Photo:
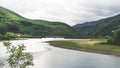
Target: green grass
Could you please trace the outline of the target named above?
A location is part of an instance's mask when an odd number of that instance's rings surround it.
[[[88,40],[75,40],[69,41],[71,40],[67,41],[51,41],[50,43],[55,46],[60,47],[71,49],[84,51],[91,52],[102,53],[107,54],[120,55],[120,46],[111,45],[107,44],[102,44],[104,43],[108,40],[106,39],[92,39]]]

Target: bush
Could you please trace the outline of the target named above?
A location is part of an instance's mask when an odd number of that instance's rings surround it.
[[[112,36],[108,41],[108,43],[115,44],[120,44],[120,29],[114,31]]]
[[[33,56],[29,53],[22,52],[25,50],[25,46],[23,45],[18,45],[17,47],[13,46],[10,45],[12,44],[8,41],[9,42],[3,42],[5,47],[7,48],[7,52],[9,55],[8,59],[7,60],[9,64],[10,67],[13,68],[27,68],[27,67],[32,65],[33,67],[33,61],[32,63],[33,59]]]
[[[11,32],[7,32],[5,35],[6,37],[11,38],[16,38],[17,37],[16,34],[15,34]]]
[[[8,40],[17,38],[17,34],[10,32],[8,32],[4,35],[0,34],[0,40]]]

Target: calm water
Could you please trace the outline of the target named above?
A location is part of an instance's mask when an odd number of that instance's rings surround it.
[[[24,44],[26,47],[26,52],[31,52],[33,54],[34,58],[34,64],[36,64],[32,67],[30,68],[120,68],[120,57],[116,56],[108,55],[101,54],[91,53],[79,51],[69,50],[70,49],[65,49],[54,47],[50,45],[47,43],[46,42],[46,41],[55,40],[65,40],[63,39],[59,39],[47,38],[45,39],[34,39],[22,40],[10,41],[16,46],[18,44]],[[5,51],[5,47],[1,46],[0,46],[0,61],[6,62],[4,60],[6,56]],[[6,67],[4,68],[8,68],[6,63]],[[0,43],[0,45],[2,45],[2,43]]]

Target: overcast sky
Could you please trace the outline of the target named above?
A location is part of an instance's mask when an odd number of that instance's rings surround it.
[[[120,0],[0,0],[0,5],[7,8],[12,10],[13,11],[14,11],[27,18],[34,19],[40,19],[54,21],[59,21],[64,22],[70,25],[74,25],[80,23],[89,22],[87,21],[92,21],[107,17],[115,15],[120,13]]]

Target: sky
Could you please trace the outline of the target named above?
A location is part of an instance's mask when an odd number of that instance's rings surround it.
[[[32,19],[39,19],[43,20],[56,21],[63,22],[72,26],[76,24],[79,24],[91,21],[93,21],[108,17],[116,15],[120,13],[120,0],[0,0],[0,6],[2,6],[15,12],[27,18]]]

